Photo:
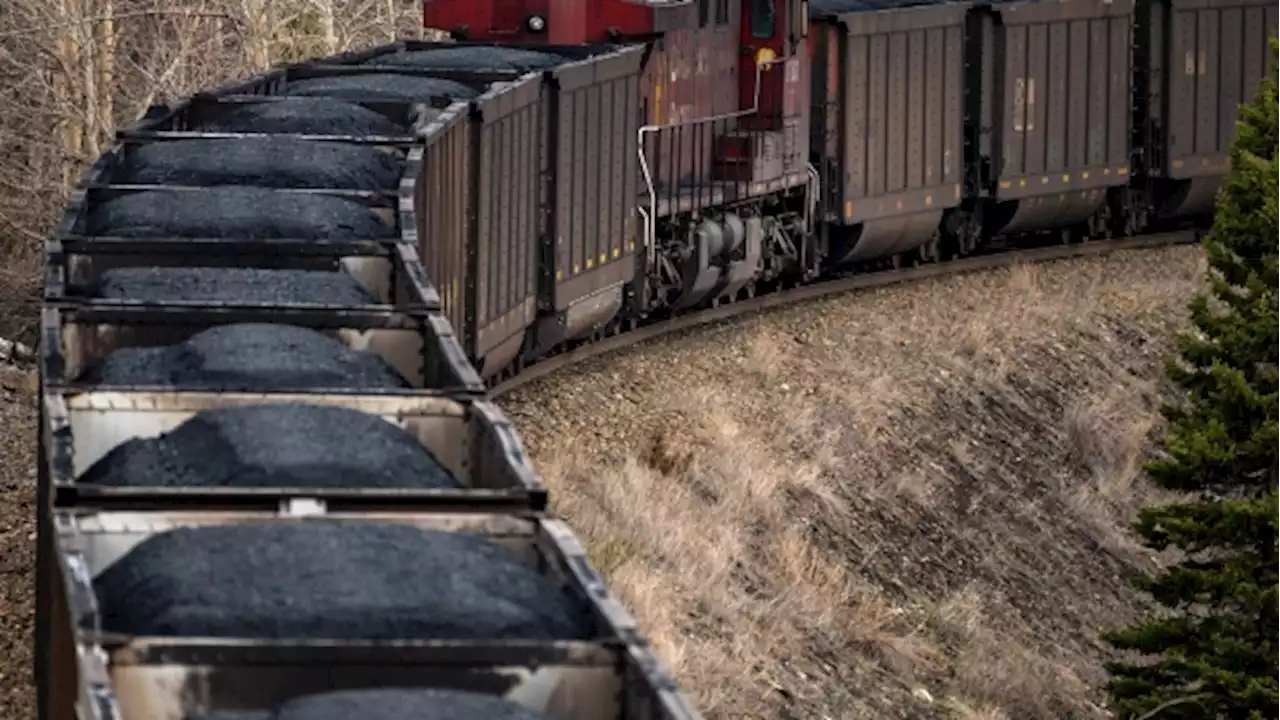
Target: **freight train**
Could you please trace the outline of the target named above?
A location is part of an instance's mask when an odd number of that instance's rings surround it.
[[[1237,107],[1275,66],[1266,42],[1276,27],[1276,7],[1258,0],[1068,0],[928,3],[863,0],[425,0],[424,25],[450,33],[451,42],[410,41],[298,63],[146,112],[85,175],[48,243],[42,335],[36,674],[41,718],[97,720],[364,717],[697,718],[631,617],[603,583],[571,529],[547,513],[547,492],[486,386],[566,349],[667,317],[845,275],[1044,242],[1079,242],[1204,222],[1227,164]]]
[[[984,3],[881,0],[699,0],[695,2],[635,2],[631,0],[539,0],[471,3],[425,0],[426,25],[447,30],[460,43],[495,43],[553,53],[597,43],[626,45],[610,61],[568,63],[516,81],[544,124],[532,124],[518,147],[537,148],[528,184],[490,189],[511,176],[461,140],[470,106],[461,102],[424,134],[428,156],[451,166],[451,177],[471,177],[451,194],[418,200],[431,232],[422,252],[454,330],[485,379],[502,378],[574,344],[677,313],[882,265],[938,261],[1049,236],[1064,242],[1140,234],[1174,223],[1204,221],[1227,165],[1237,109],[1273,65],[1267,42],[1276,27],[1276,8],[1259,0],[1064,0]],[[461,216],[476,218],[474,225],[448,223]],[[515,235],[491,238],[494,227]]]

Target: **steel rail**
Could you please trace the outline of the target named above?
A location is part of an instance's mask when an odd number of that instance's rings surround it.
[[[817,282],[663,320],[586,344],[565,352],[545,358],[525,367],[520,373],[492,386],[488,391],[495,398],[527,384],[585,361],[666,335],[700,326],[832,295],[1026,263],[1037,263],[1076,258],[1102,256],[1121,251],[1154,248],[1198,242],[1204,231],[1192,229],[1111,240],[1095,240],[1076,244],[1007,251],[908,268],[885,270]]]

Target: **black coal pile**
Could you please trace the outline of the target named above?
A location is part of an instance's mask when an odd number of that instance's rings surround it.
[[[203,123],[199,129],[208,132],[261,133],[290,133],[319,135],[388,136],[405,135],[406,129],[380,113],[356,104],[332,98],[318,97],[284,97],[275,101],[245,105],[224,115],[220,118]]]
[[[313,271],[289,269],[145,267],[141,268],[117,268],[106,271],[90,285],[77,289],[76,293],[86,297],[153,302],[172,301],[205,301],[261,304],[316,303],[351,307],[378,303],[379,299],[368,291],[346,272]]]
[[[115,385],[155,385],[193,389],[262,390],[343,388],[364,389],[409,387],[408,383],[380,357],[369,352],[353,350],[334,338],[311,329],[283,324],[245,323],[216,326],[195,334],[182,343],[168,346],[120,348],[77,378],[80,382]]]
[[[270,189],[246,187],[212,187],[195,191],[159,190],[131,193],[98,204],[90,213],[89,234],[140,238],[151,237],[208,238],[249,240],[306,239],[373,240],[395,237],[395,228],[382,221],[368,206],[356,200],[317,194],[293,193]]]
[[[452,80],[394,73],[372,74],[340,75],[307,79],[289,83],[285,92],[287,96],[300,97],[328,96],[351,101],[381,102],[424,102],[433,97],[447,97],[457,99],[472,99],[478,94],[467,86]]]
[[[566,60],[562,56],[551,53],[514,48],[465,46],[453,48],[437,48],[426,50],[382,55],[366,61],[365,65],[401,66],[447,70],[472,71],[484,70],[517,71],[524,72],[552,68]]]
[[[197,186],[246,185],[268,188],[319,188],[376,191],[394,190],[398,187],[403,170],[403,160],[399,155],[372,147],[330,142],[319,142],[287,137],[261,137],[257,138],[215,139],[152,143],[132,150],[112,182],[127,184],[163,184]]]
[[[479,535],[425,530],[407,525],[319,520],[180,528],[149,537],[94,580],[104,630],[135,635],[363,640],[403,639],[510,640],[587,639],[591,626],[581,605],[551,578],[540,575],[509,550]]]
[[[389,488],[413,489],[461,487],[428,450],[406,431],[379,417],[348,408],[288,403],[206,410],[196,414],[175,429],[157,437],[132,439],[110,451],[79,478],[79,483],[117,487],[214,487]]]
[[[225,712],[196,716],[188,716],[186,720],[349,720],[356,718],[363,720],[545,720],[546,716],[495,696],[463,691],[431,688],[383,688],[339,691],[303,696],[284,703],[271,711]]]

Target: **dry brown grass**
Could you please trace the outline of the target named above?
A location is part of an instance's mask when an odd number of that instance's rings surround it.
[[[1183,248],[1050,266],[1027,267],[824,301],[665,342],[523,390],[505,400],[552,490],[556,509],[583,535],[603,571],[707,717],[946,717],[980,719],[1104,717],[1097,692],[1104,652],[1096,632],[1133,617],[1144,606],[1123,577],[1153,560],[1123,530],[1138,506],[1153,499],[1139,473],[1156,415],[1160,364],[1201,272],[1198,249]]]
[[[147,0],[79,0],[72,2],[5,0],[0,15],[0,92],[14,100],[0,105],[0,338],[35,343],[44,238],[56,223],[74,184],[112,141],[116,128],[133,123],[151,104],[171,101],[254,74],[267,66],[422,34],[420,3],[381,0],[188,0],[178,3],[158,3]]]

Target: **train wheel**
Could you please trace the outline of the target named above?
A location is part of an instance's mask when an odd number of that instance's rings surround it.
[[[1082,240],[1088,241],[1107,238],[1113,225],[1113,218],[1110,205],[1105,203],[1088,221],[1086,234]]]

